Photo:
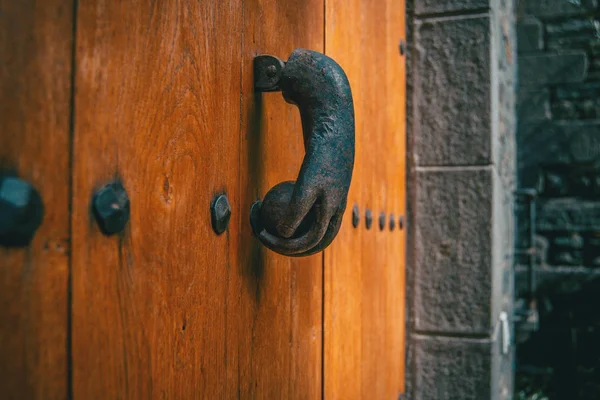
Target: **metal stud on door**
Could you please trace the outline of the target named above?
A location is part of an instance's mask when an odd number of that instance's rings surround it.
[[[0,177],[0,245],[10,247],[23,247],[28,245],[33,238],[42,221],[44,213],[44,209],[42,199],[39,192],[28,182],[19,178],[6,176],[7,177]]]

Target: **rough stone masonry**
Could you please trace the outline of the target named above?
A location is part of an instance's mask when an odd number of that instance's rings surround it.
[[[407,276],[408,307],[407,338],[407,399],[503,399],[512,397],[512,341],[501,321],[512,309],[513,194],[516,184],[515,120],[516,51],[516,33],[513,0],[410,0],[408,6],[408,164],[409,234]]]
[[[517,149],[518,157],[518,183],[520,188],[534,188],[539,192],[536,201],[536,293],[541,321],[539,331],[517,347],[518,386],[535,386],[548,398],[597,399],[600,395],[600,348],[595,332],[600,324],[600,314],[586,306],[596,300],[587,293],[600,282],[600,176],[600,9],[598,0],[521,0],[517,9],[519,66]],[[526,290],[527,274],[525,265],[516,265],[516,297],[524,297]],[[547,343],[555,349],[548,358]],[[538,370],[535,376],[527,376],[531,370]],[[591,366],[584,360],[595,359]]]

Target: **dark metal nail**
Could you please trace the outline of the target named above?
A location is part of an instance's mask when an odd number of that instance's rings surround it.
[[[400,230],[402,230],[404,227],[404,216],[402,215],[401,214],[398,218],[398,225]]]
[[[30,183],[15,177],[4,177],[0,179],[0,244],[5,246],[14,247],[20,247],[27,246],[33,238],[42,221],[44,213],[43,203],[40,194]]]
[[[395,216],[392,212],[389,217],[389,227],[390,231],[393,231],[395,228],[396,221],[395,220]]]
[[[352,223],[354,228],[358,227],[360,219],[360,215],[358,206],[356,205],[354,205],[352,211]]]
[[[231,208],[227,196],[223,194],[216,196],[213,200],[211,207],[211,217],[213,230],[218,234],[222,234],[228,227],[231,215]]]
[[[381,231],[383,231],[385,227],[386,223],[386,216],[385,212],[381,212],[379,218],[379,227]]]
[[[265,70],[268,77],[271,78],[275,77],[277,73],[277,69],[275,65],[268,65]]]
[[[370,209],[368,209],[366,210],[365,219],[366,227],[368,230],[370,229],[372,225],[373,219],[372,213]]]
[[[401,55],[404,55],[406,50],[406,45],[404,40],[400,40],[399,45],[399,50]]]
[[[116,181],[108,184],[95,193],[92,202],[93,212],[100,229],[105,235],[110,235],[122,232],[130,218],[130,202],[126,190],[120,181]]]

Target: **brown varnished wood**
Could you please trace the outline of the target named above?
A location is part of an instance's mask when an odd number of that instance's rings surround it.
[[[252,89],[252,57],[262,51],[286,57],[298,45],[319,50],[323,44],[323,3],[314,1],[214,2],[150,2],[124,3],[93,1],[79,5],[77,45],[77,93],[75,104],[74,240],[73,301],[73,396],[83,398],[319,398],[321,393],[322,256],[295,260],[266,252],[252,236],[248,220],[250,203],[280,180],[295,178],[303,152],[300,122],[297,110],[283,102],[278,93],[257,102]],[[102,236],[89,215],[89,201],[94,190],[117,176],[123,181],[131,200],[131,220],[124,234],[109,238]],[[210,228],[209,202],[217,192],[227,192],[233,211],[229,231],[217,238]]]
[[[0,52],[8,61],[0,67],[3,125],[1,168],[13,170],[39,187],[46,204],[46,221],[28,250],[2,250],[5,264],[2,327],[2,393],[9,398],[63,398],[67,396],[68,330],[69,201],[73,202],[72,392],[75,398],[320,398],[323,390],[326,398],[389,398],[404,390],[404,232],[377,229],[378,212],[404,214],[404,64],[397,47],[404,30],[404,3],[397,0],[308,1],[154,2],[124,3],[93,1],[79,5],[77,38],[73,194],[69,200],[69,112],[72,23],[72,5],[53,1],[30,12],[32,5],[0,4],[8,40],[0,41]],[[348,211],[341,234],[324,256],[318,255],[301,259],[282,257],[262,248],[252,236],[247,217],[250,204],[279,181],[295,178],[304,152],[298,111],[275,94],[256,96],[252,90],[252,57],[265,52],[285,58],[295,47],[325,50],[346,69],[354,92],[357,115],[357,160],[349,208],[358,203],[361,211],[361,227],[352,229]],[[123,180],[132,201],[132,219],[124,234],[108,238],[100,234],[88,211],[92,192],[113,178]],[[217,237],[210,227],[209,204],[215,193],[227,192],[234,211],[229,231]],[[373,210],[373,229],[364,229],[364,209]]]
[[[148,1],[124,2],[93,0],[79,3],[76,59],[75,138],[73,233],[73,394],[76,399],[158,398],[179,399],[222,399],[238,398],[242,380],[248,379],[239,362],[240,354],[253,351],[242,346],[241,340],[252,327],[241,325],[242,309],[248,309],[242,298],[243,277],[239,267],[239,228],[248,217],[240,211],[240,116],[242,1]],[[110,238],[102,235],[90,216],[89,203],[94,190],[116,177],[122,180],[131,200],[131,219],[124,233]],[[211,229],[209,203],[217,193],[226,193],[233,208],[229,230],[218,237]],[[269,348],[271,355],[279,349]]]
[[[304,153],[301,123],[297,108],[284,102],[281,93],[253,94],[252,61],[256,54],[272,54],[285,60],[295,48],[302,47],[323,52],[323,0],[245,0],[244,5],[244,25],[242,84],[242,120],[240,164],[241,210],[240,266],[243,276],[241,301],[245,306],[240,317],[240,342],[241,397],[267,399],[316,399],[321,397],[322,355],[322,254],[301,258],[290,258],[268,251],[254,238],[248,220],[250,204],[258,198],[263,198],[268,189],[282,181],[296,179]]]
[[[350,212],[346,215],[343,227],[333,246],[325,252],[325,328],[324,390],[326,399],[363,399],[396,398],[404,389],[404,231],[390,231],[387,225],[384,231],[379,231],[378,218],[381,211],[397,216],[405,211],[405,97],[404,58],[399,54],[398,44],[404,33],[404,2],[400,0],[354,0],[350,2],[334,0],[326,0],[326,53],[339,61],[348,74],[355,98],[357,126],[357,157],[349,204],[358,204],[362,214],[359,229],[352,228]],[[366,230],[364,217],[367,207],[373,211],[373,227]]]
[[[72,44],[72,1],[50,0],[44,2],[0,0],[0,170],[14,173],[33,184],[40,192],[45,204],[45,218],[31,244],[25,249],[12,249],[0,248],[0,397],[4,399],[65,399],[68,392],[68,358],[67,353],[69,244],[70,148],[69,140]]]
[[[361,298],[362,242],[364,222],[363,186],[364,142],[362,105],[363,101],[363,83],[361,78],[364,60],[361,54],[359,31],[362,21],[360,10],[360,0],[338,1],[327,0],[325,21],[326,37],[325,53],[336,60],[345,71],[350,83],[354,100],[356,131],[356,150],[354,171],[348,199],[348,205],[340,231],[330,247],[324,251],[324,387],[324,398],[329,399],[351,399],[360,398],[362,382],[360,378],[360,370],[362,361],[361,334],[363,321],[360,317],[362,296]],[[361,218],[359,230],[352,227],[352,208],[358,204]]]

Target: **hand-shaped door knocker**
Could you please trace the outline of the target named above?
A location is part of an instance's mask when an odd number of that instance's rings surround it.
[[[295,49],[286,63],[273,56],[265,55],[257,56],[254,61],[254,76],[255,90],[261,92],[281,91],[285,100],[299,108],[302,121],[305,155],[297,180],[279,183],[268,191],[263,201],[257,201],[250,207],[251,223],[254,233],[263,245],[278,253],[289,256],[307,256],[323,250],[329,245],[338,233],[347,202],[347,197],[353,171],[355,147],[355,126],[352,94],[347,77],[341,67],[332,59],[322,54],[304,49]]]

